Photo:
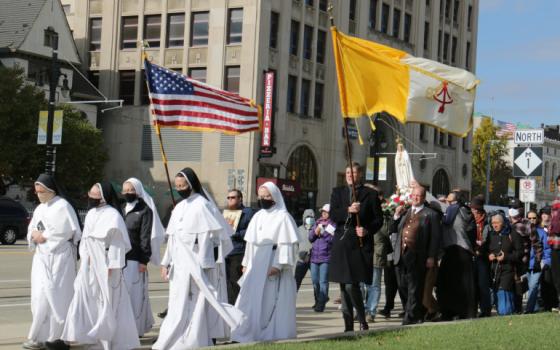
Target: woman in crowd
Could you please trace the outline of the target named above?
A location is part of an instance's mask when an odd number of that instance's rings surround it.
[[[330,257],[330,253],[332,246],[333,235],[337,225],[329,218],[330,204],[326,203],[321,209],[321,216],[313,226],[309,232],[308,238],[312,245],[310,257],[311,269],[311,275],[314,291],[315,302],[313,308],[315,312],[323,312],[326,304],[329,299],[328,294],[329,289],[328,278],[328,270]]]
[[[528,283],[529,287],[528,294],[528,298],[526,306],[526,313],[532,313],[539,310],[537,302],[539,296],[541,281],[541,277],[542,271],[550,267],[550,247],[547,241],[547,233],[539,224],[539,219],[536,211],[530,210],[527,215],[527,219],[531,222],[530,245],[530,254],[528,274]]]
[[[259,205],[262,209],[254,215],[247,229],[245,239],[247,243],[244,259],[242,263],[244,272],[239,282],[241,289],[235,305],[247,316],[246,324],[241,328],[232,332],[232,340],[239,342],[265,341],[292,338],[296,338],[296,285],[294,277],[294,270],[296,262],[295,252],[298,239],[297,226],[287,210],[280,191],[272,182],[266,182],[258,190]]]
[[[35,191],[40,203],[33,213],[33,217],[29,225],[27,237],[29,249],[35,252],[32,263],[31,280],[31,308],[33,319],[27,342],[22,345],[24,349],[42,349],[44,345],[63,349],[70,348],[60,339],[64,328],[66,317],[73,295],[73,286],[76,275],[76,246],[81,237],[81,228],[75,211],[68,201],[60,196],[60,191],[52,175],[41,174],[35,182]]]
[[[231,229],[202,186],[195,172],[190,168],[185,168],[175,176],[175,188],[183,199],[173,210],[167,229],[167,233],[169,237],[166,251],[161,263],[162,278],[170,282],[169,291],[168,312],[161,326],[157,342],[153,345],[153,349],[186,349],[210,346],[214,344],[216,338],[224,338],[229,336],[229,327],[234,328],[241,324],[242,314],[227,304],[227,290],[225,272],[225,258],[232,249],[232,244],[230,239]]]
[[[495,213],[491,215],[491,226],[483,248],[490,263],[490,268],[492,281],[491,284],[497,309],[499,315],[511,315],[514,311],[514,297],[515,289],[514,285],[515,271],[515,267],[520,258],[523,248],[522,244],[519,240],[518,236],[511,233],[511,228],[507,223],[504,214],[500,213]]]
[[[151,329],[154,322],[148,292],[148,272],[147,267],[148,261],[159,266],[159,251],[165,233],[152,198],[144,190],[141,182],[135,178],[130,178],[123,183],[123,195],[127,203],[124,208],[125,220],[132,248],[126,255],[126,266],[123,270],[125,280],[130,296],[139,336],[142,336]]]
[[[84,230],[79,249],[81,261],[81,266],[76,279],[74,296],[70,306],[62,338],[67,341],[100,346],[105,350],[114,349],[132,349],[140,346],[130,299],[123,277],[122,270],[125,265],[125,255],[131,248],[130,241],[117,197],[110,183],[104,182],[94,184],[88,193],[88,204],[90,208],[85,219]]]

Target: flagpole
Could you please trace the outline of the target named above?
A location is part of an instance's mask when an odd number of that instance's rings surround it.
[[[168,184],[173,207],[175,207],[176,203],[175,198],[174,200],[173,190],[170,178],[166,153],[164,148],[162,136],[161,131],[157,117],[154,112],[152,98],[149,86],[149,82],[147,78],[146,81],[150,103],[150,112],[153,119],[155,125],[156,133],[158,137],[160,149],[165,170]],[[144,45],[142,45],[142,54],[143,60],[148,61],[146,53],[144,51]],[[144,73],[147,74],[147,72]]]
[[[348,119],[343,117],[343,127],[347,154],[348,164],[347,169],[349,167],[352,181],[351,187],[352,193],[352,202],[356,202],[357,200],[355,181],[353,169],[353,165],[351,148],[349,138],[348,125],[347,127]],[[334,20],[333,13],[334,7],[331,2],[328,7],[329,16],[331,27],[334,27]],[[355,213],[356,223],[356,227],[360,227],[359,213]],[[360,247],[363,247],[363,238],[358,236],[359,242]]]

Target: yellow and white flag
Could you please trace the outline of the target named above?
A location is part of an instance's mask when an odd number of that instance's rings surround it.
[[[465,137],[471,129],[476,86],[479,82],[473,74],[465,70],[449,66],[430,60],[412,56],[403,51],[373,42],[345,35],[337,31],[336,27],[331,28],[340,95],[341,108],[343,116],[349,118],[357,118],[385,111],[403,123],[414,122],[428,124],[455,135]]]

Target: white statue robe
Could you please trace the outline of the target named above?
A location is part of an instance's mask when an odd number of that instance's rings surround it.
[[[73,295],[73,285],[76,275],[76,246],[81,236],[81,231],[75,211],[65,199],[56,196],[48,202],[40,204],[35,210],[28,229],[27,238],[30,250],[35,251],[32,264],[31,277],[31,308],[33,319],[28,338],[36,342],[54,341],[61,337],[70,303]],[[43,230],[42,235],[46,238],[46,242],[37,244],[31,240],[32,230],[38,230],[38,224]]]
[[[298,240],[297,227],[293,219],[286,210],[262,209],[255,214],[247,229],[245,237],[247,243],[244,258],[242,264],[246,269],[242,277],[238,282],[241,288],[235,306],[244,313],[247,318],[246,324],[233,331],[231,339],[240,343],[294,338],[297,336],[296,327],[296,285],[294,277],[294,271],[296,260],[295,254]],[[279,268],[280,274],[273,276],[267,276],[271,267]]]
[[[412,168],[410,159],[407,151],[403,149],[402,151],[397,151],[395,157],[395,170],[397,185],[401,194],[410,194],[412,191],[412,184],[415,180]]]
[[[164,266],[169,266],[169,291],[168,312],[161,326],[157,342],[153,345],[153,349],[189,349],[213,345],[212,338],[228,338],[230,327],[234,329],[241,323],[244,315],[227,303],[227,293],[225,269],[225,257],[233,249],[229,235],[231,230],[221,214],[212,204],[198,194],[194,193],[186,199],[180,202],[173,210],[167,230],[169,237],[166,251],[161,263]],[[218,255],[216,260],[214,253],[216,247]]]
[[[110,206],[106,205],[98,208],[91,209],[86,216],[83,234],[80,247],[81,266],[74,286],[75,292],[68,314],[68,320],[65,326],[62,339],[83,344],[93,344],[106,350],[113,349],[132,349],[140,346],[134,316],[122,272],[125,262],[125,254],[131,247],[125,223],[119,212]]]

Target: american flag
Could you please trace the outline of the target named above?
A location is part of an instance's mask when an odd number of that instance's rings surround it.
[[[233,93],[217,89],[210,86],[144,60],[146,77],[148,82],[149,94],[155,120],[160,127],[171,127],[181,129],[200,131],[217,131],[230,134],[237,134],[245,132],[259,130],[259,108],[249,100]]]
[[[512,138],[514,133],[516,129],[516,125],[512,123],[499,121],[496,121],[496,125],[499,129],[496,132],[496,136],[500,137],[504,136],[508,138]]]

